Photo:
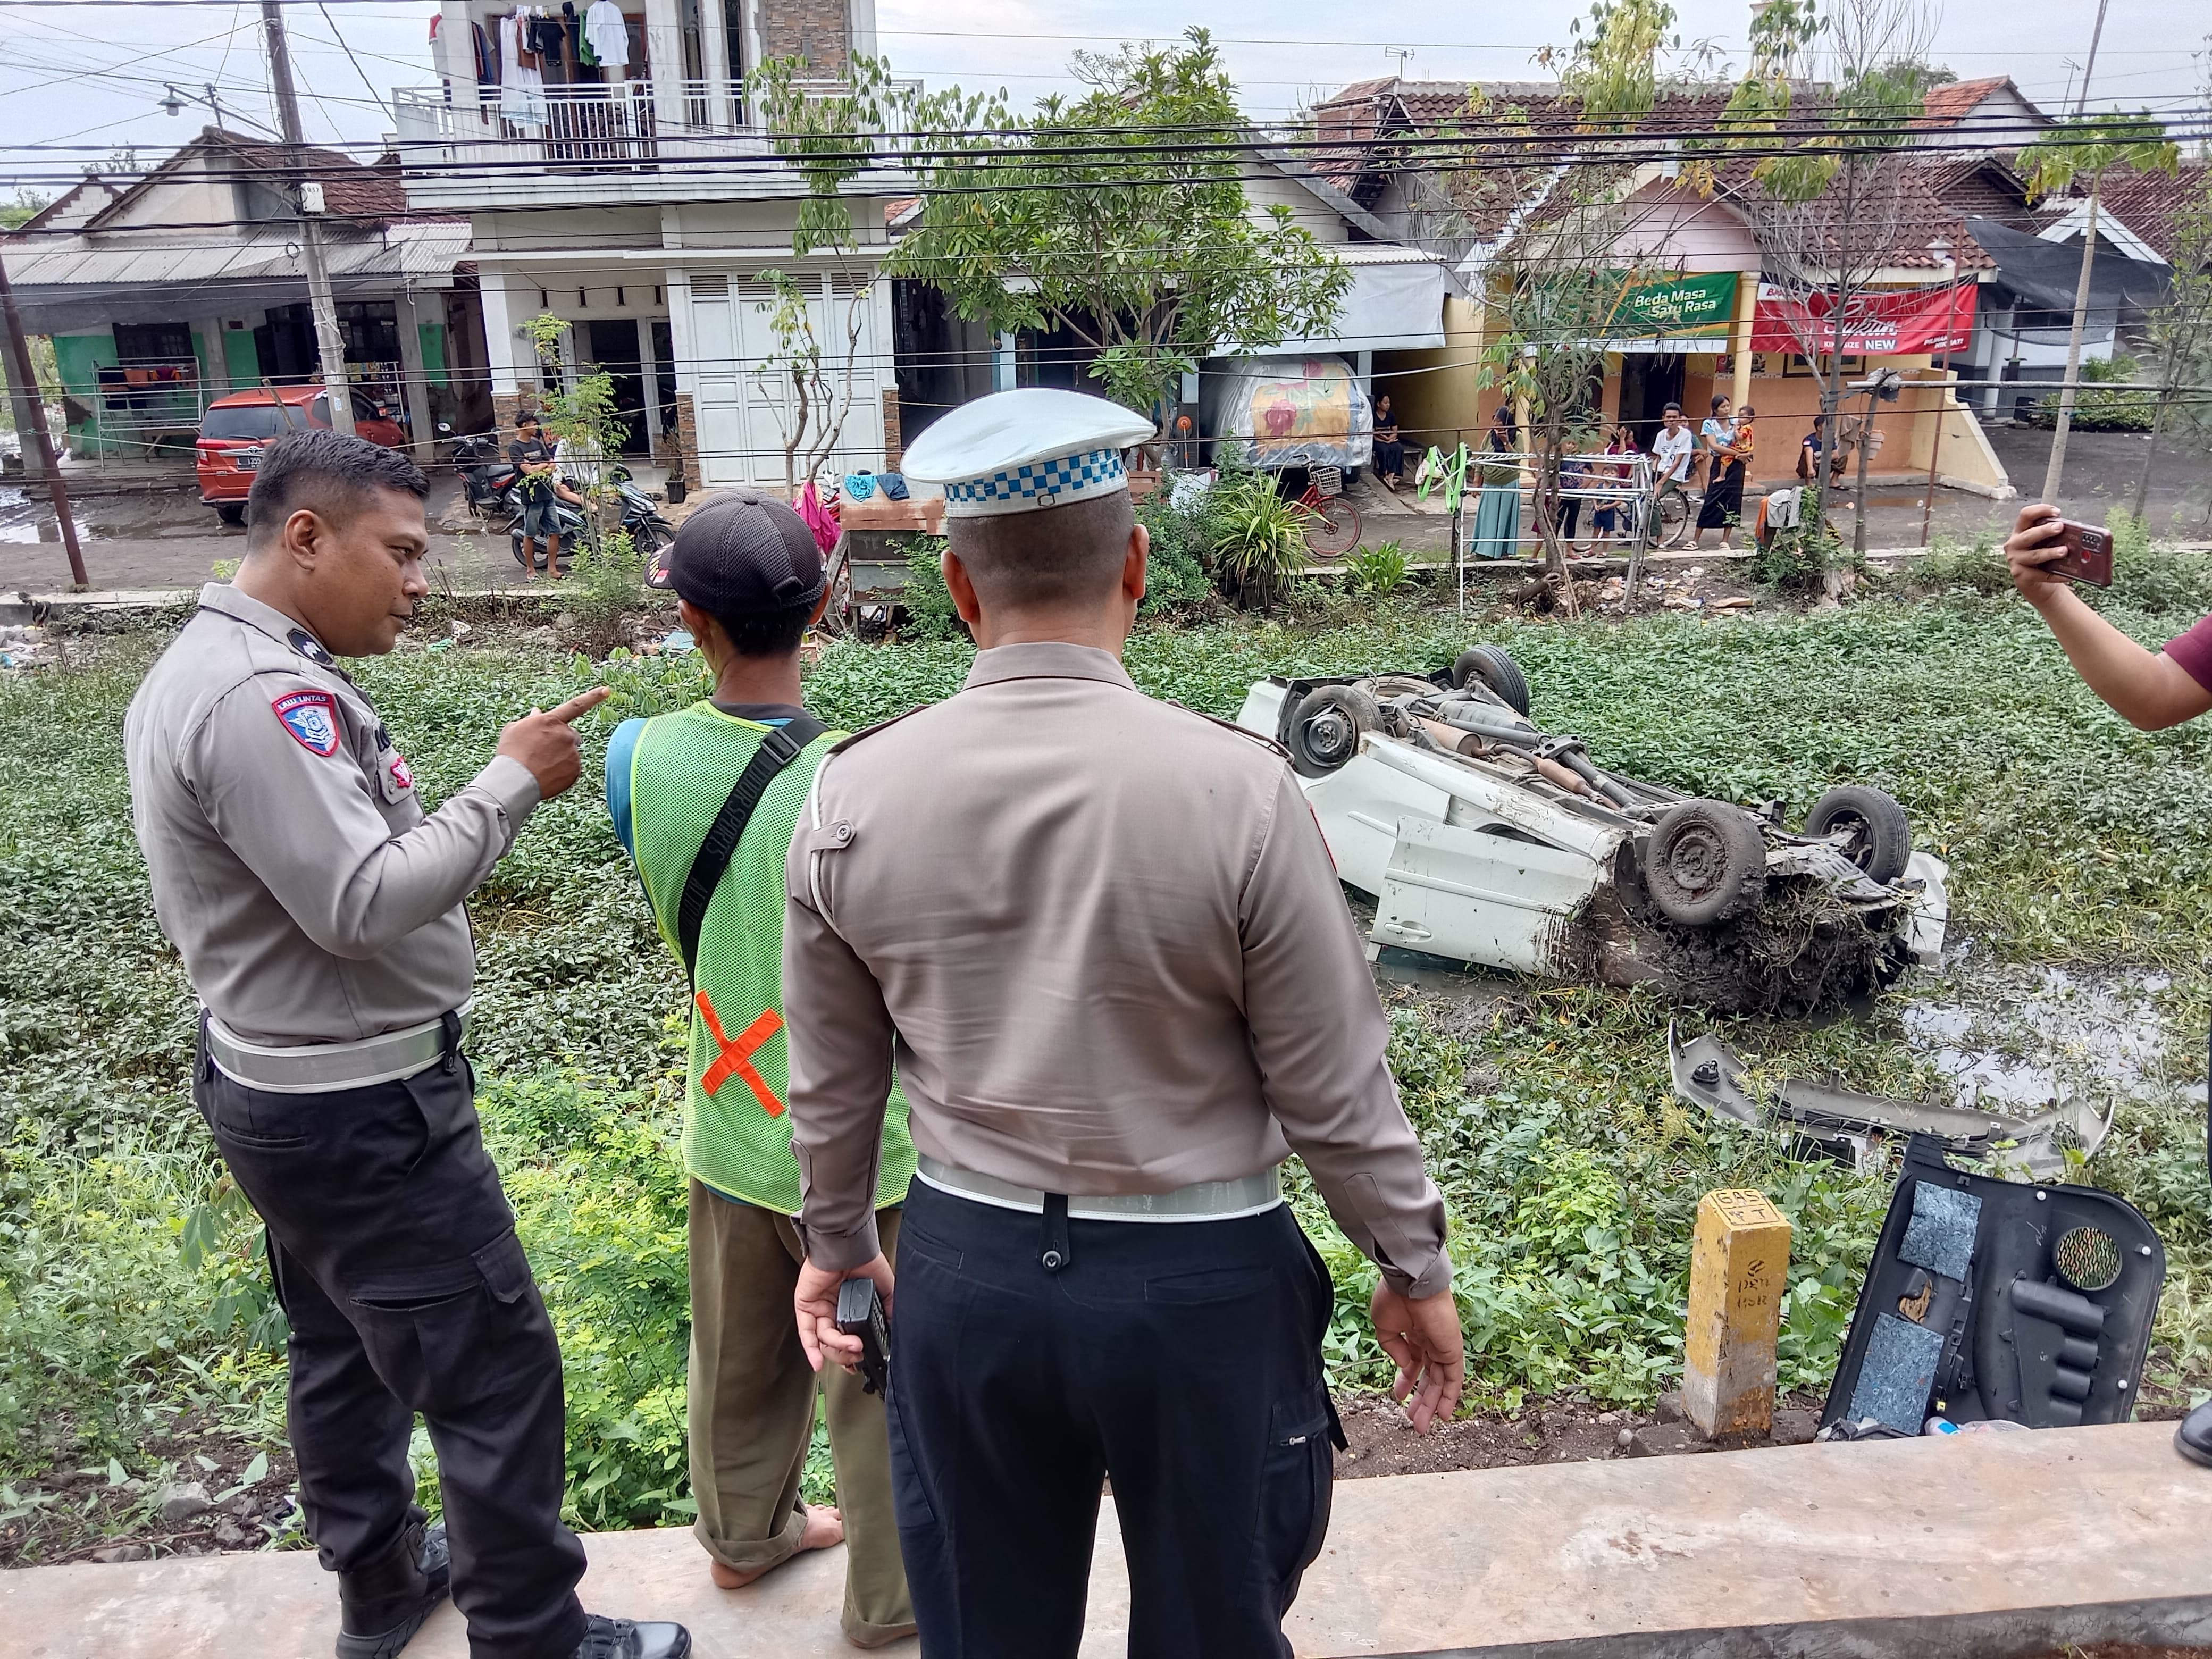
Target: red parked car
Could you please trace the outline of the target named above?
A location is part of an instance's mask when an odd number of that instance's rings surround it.
[[[236,526],[244,524],[246,504],[264,443],[290,430],[331,427],[327,392],[322,385],[307,385],[239,392],[217,398],[206,410],[194,449],[203,504],[213,507],[223,522]],[[409,442],[405,430],[387,408],[356,392],[352,398],[356,434],[385,447],[400,448]]]

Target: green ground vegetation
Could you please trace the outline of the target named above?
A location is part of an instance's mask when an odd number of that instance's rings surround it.
[[[2173,1030],[2162,1098],[2129,1100],[2091,1173],[2148,1211],[2172,1253],[2148,1397],[2172,1402],[2212,1382],[2212,1243],[2202,1117],[2179,1085],[2202,1073],[2212,882],[2212,731],[2136,733],[2094,702],[2027,609],[1987,582],[1988,550],[1949,549],[1910,592],[1893,580],[1841,612],[1559,625],[1462,619],[1411,587],[1383,601],[1293,596],[1292,616],[1141,628],[1127,660],[1145,690],[1224,716],[1264,673],[1437,667],[1477,637],[1510,647],[1534,684],[1536,717],[1621,769],[1695,792],[1803,810],[1847,779],[1892,789],[1954,872],[1954,937],[1972,941],[1965,973],[2063,963],[2087,978],[2160,969],[2156,997]],[[131,830],[119,735],[123,707],[162,639],[151,634],[71,649],[70,666],[0,681],[0,1525],[26,1528],[13,1559],[36,1559],[60,1524],[40,1494],[66,1470],[150,1484],[179,1428],[281,1451],[281,1317],[268,1305],[252,1217],[229,1192],[188,1099],[192,1007],[179,963],[155,927]],[[472,904],[483,965],[471,1037],[485,1120],[567,1357],[573,1516],[596,1528],[684,1520],[684,1185],[675,1156],[682,990],[599,805],[597,757],[619,718],[678,705],[702,690],[696,658],[584,659],[526,649],[481,626],[466,644],[362,664],[362,674],[434,801],[466,781],[503,721],[599,678],[617,694],[587,725],[586,782],[541,811]],[[1884,1178],[1807,1162],[1686,1112],[1665,1085],[1664,1032],[1713,1026],[1769,1069],[1817,1073],[1867,1090],[1936,1093],[1942,1083],[1902,1027],[1912,981],[1852,1017],[1811,1023],[1719,1021],[1635,994],[1470,975],[1454,989],[1386,988],[1396,1074],[1447,1197],[1478,1404],[1572,1390],[1604,1401],[1644,1401],[1678,1370],[1690,1222],[1698,1194],[1719,1184],[1765,1189],[1797,1226],[1784,1335],[1783,1383],[1817,1390],[1832,1368],[1887,1192]],[[957,689],[970,648],[953,639],[831,649],[810,672],[809,698],[825,719],[858,726]],[[2145,547],[2105,605],[2137,638],[2159,641],[2212,605],[2205,562]],[[1297,1179],[1297,1206],[1336,1273],[1340,1304],[1328,1340],[1339,1384],[1372,1387],[1386,1372],[1363,1327],[1370,1274]]]

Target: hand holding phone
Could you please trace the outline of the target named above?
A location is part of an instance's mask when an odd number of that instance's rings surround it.
[[[2061,556],[2042,567],[2048,574],[2071,581],[2108,589],[2113,580],[2113,538],[2108,530],[2062,520],[2056,544],[2064,550]]]

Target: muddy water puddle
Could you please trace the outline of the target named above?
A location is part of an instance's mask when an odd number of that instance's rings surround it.
[[[2176,1033],[2159,1000],[2171,981],[2166,974],[2146,970],[2094,970],[1961,961],[1904,1006],[1899,1013],[1908,1046],[1947,1081],[1953,1103],[2026,1115],[2068,1099],[2095,1104],[2172,1097],[2160,1062]]]

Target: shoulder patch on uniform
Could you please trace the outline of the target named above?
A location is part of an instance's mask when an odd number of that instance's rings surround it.
[[[936,705],[925,703],[900,714],[866,727],[839,740],[828,752],[832,756],[840,754],[857,744]]]
[[[1163,699],[1168,705],[1234,733],[1287,762],[1291,759],[1289,750],[1273,738],[1244,727],[1233,721],[1198,710],[1170,699]]]
[[[301,655],[322,666],[331,667],[335,665],[334,659],[324,647],[303,629],[295,627],[289,631],[286,636],[287,642]]]
[[[271,701],[272,710],[293,738],[313,754],[326,758],[337,754],[340,743],[337,698],[330,692],[317,689],[290,691]]]

